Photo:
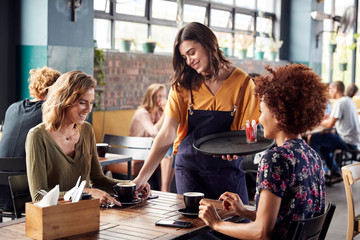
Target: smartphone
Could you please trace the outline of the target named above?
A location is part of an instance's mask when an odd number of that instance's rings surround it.
[[[158,198],[159,196],[160,195],[156,195],[152,194],[153,195],[149,195],[147,199],[147,200],[154,199]]]
[[[163,219],[165,220],[160,220],[155,223],[156,226],[166,226],[173,227],[186,228],[191,227],[193,223],[191,222],[182,221],[178,220],[167,220]]]

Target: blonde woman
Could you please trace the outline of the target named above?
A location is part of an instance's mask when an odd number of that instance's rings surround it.
[[[99,163],[96,148],[96,142],[92,126],[85,121],[92,109],[94,98],[94,89],[97,83],[91,76],[80,71],[72,71],[62,75],[54,85],[50,88],[47,100],[43,106],[43,122],[30,130],[27,137],[26,144],[26,151],[27,171],[31,196],[34,201],[40,200],[43,197],[37,192],[41,189],[48,190],[52,189],[55,185],[59,184],[62,196],[75,185],[78,177],[81,176],[81,180],[86,180],[86,187],[84,191],[93,195],[91,196],[100,198],[100,205],[106,205],[112,202],[119,206],[122,205],[108,194],[112,191],[112,186],[121,181],[104,176]],[[149,190],[149,184],[143,193],[144,197],[147,197]]]
[[[159,131],[163,123],[164,119],[164,111],[167,100],[167,95],[166,86],[163,84],[154,83],[149,85],[147,89],[141,105],[137,109],[132,119],[130,126],[130,132],[129,136],[144,137],[151,137],[155,138]],[[172,179],[174,175],[174,171],[172,165],[173,161],[172,148],[171,146],[170,148],[161,162],[161,191],[170,191],[170,187]],[[111,165],[106,169],[114,172],[124,172],[126,169],[126,165],[122,164],[117,165]],[[139,169],[143,166],[143,161],[138,160],[140,161],[135,160],[133,163],[135,167],[135,175]],[[155,184],[152,184],[153,187]]]

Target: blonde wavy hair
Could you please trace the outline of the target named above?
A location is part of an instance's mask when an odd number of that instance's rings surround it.
[[[160,90],[165,89],[166,92],[166,87],[164,84],[154,83],[150,85],[149,85],[147,89],[142,103],[140,107],[144,107],[148,112],[152,113],[156,111],[157,105],[156,106],[157,100],[157,94]]]
[[[43,121],[45,125],[46,130],[57,131],[60,129],[62,123],[66,113],[66,109],[70,107],[77,102],[77,100],[91,88],[95,88],[96,82],[93,77],[81,71],[72,71],[64,74],[60,76],[53,86],[49,87],[49,92],[45,101],[42,107],[43,115]]]
[[[44,99],[46,96],[48,92],[48,88],[55,83],[55,81],[59,78],[61,74],[60,72],[49,67],[44,66],[46,67],[41,68],[33,69],[30,70],[29,84],[29,88],[30,96],[37,99]]]

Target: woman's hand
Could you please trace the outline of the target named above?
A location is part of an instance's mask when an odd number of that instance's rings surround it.
[[[222,159],[224,160],[231,161],[239,159],[238,158],[238,156],[236,155],[231,155],[233,156],[229,155],[224,156],[226,155],[222,155]]]
[[[164,112],[166,104],[167,102],[167,100],[168,99],[164,98],[160,101],[159,106],[159,108],[163,110]]]
[[[108,194],[107,192],[98,189],[92,188],[85,188],[84,191],[85,192],[89,193],[93,196],[91,197],[96,197],[100,199],[100,206],[106,206],[112,204],[112,203],[118,206],[122,206],[120,205],[122,204]]]
[[[230,210],[230,206],[238,215],[242,215],[244,211],[245,210],[246,210],[244,205],[238,194],[229,192],[225,192],[220,196],[219,200],[223,200],[223,203],[222,203],[224,210]]]
[[[215,224],[222,221],[216,210],[214,206],[206,200],[204,199],[203,198],[200,202],[199,211],[199,218],[203,220],[206,224],[212,228],[214,228]]]

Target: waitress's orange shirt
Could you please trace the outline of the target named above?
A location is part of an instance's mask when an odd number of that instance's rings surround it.
[[[247,76],[246,73],[238,68],[235,68],[234,70],[215,95],[211,93],[204,83],[196,90],[192,90],[193,100],[193,110],[199,110],[224,111],[232,111],[241,88]],[[188,94],[186,89],[182,87],[179,87],[179,93],[174,89],[170,90],[168,102],[165,109],[165,114],[176,120],[179,124],[176,139],[174,143],[174,153],[177,153],[177,149],[183,138],[187,135],[188,127]],[[260,99],[253,94],[255,85],[252,80],[250,80],[245,93],[243,105],[238,107],[230,130],[239,130],[246,124],[246,120],[254,120],[258,121],[260,114],[259,107]]]

